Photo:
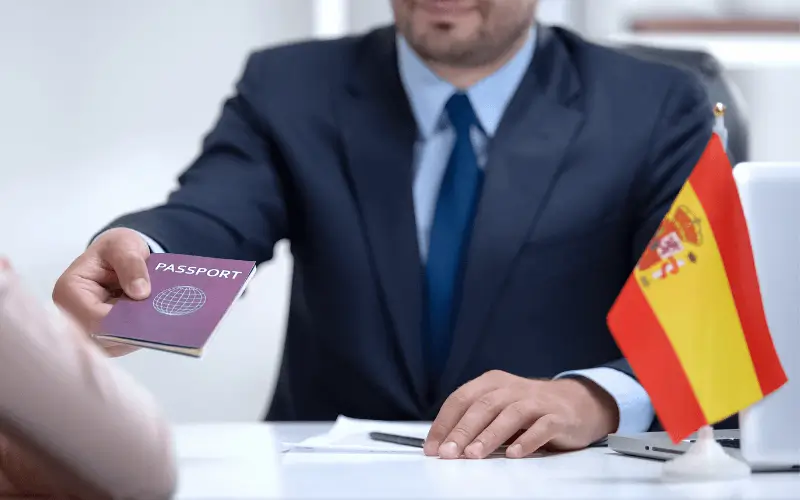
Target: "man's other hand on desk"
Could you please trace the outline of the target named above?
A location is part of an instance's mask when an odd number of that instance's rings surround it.
[[[54,288],[53,299],[55,303],[78,320],[89,332],[96,333],[100,322],[110,311],[114,301],[123,293],[134,299],[140,300],[148,297],[150,293],[150,283],[146,264],[146,260],[150,253],[149,247],[137,232],[123,228],[115,228],[107,231],[97,238],[69,267],[58,280]],[[113,357],[128,354],[138,349],[134,347],[101,343],[107,354]]]
[[[530,380],[500,371],[492,371],[462,386],[446,400],[433,423],[425,443],[425,454],[449,459],[458,458],[485,458],[504,444],[509,443],[506,454],[510,458],[523,458],[541,449],[554,450],[572,450],[586,447],[615,431],[619,422],[618,408],[613,398],[593,382],[584,379]]]

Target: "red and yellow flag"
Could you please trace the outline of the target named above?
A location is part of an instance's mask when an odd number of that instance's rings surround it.
[[[609,327],[622,353],[626,357],[638,379],[650,396],[655,411],[665,429],[676,443],[703,426],[716,423],[748,407],[783,385],[787,380],[774,347],[764,314],[746,222],[731,167],[720,138],[715,133],[698,163],[634,269],[608,316]]]

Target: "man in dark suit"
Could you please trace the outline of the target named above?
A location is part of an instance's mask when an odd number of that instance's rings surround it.
[[[106,302],[116,288],[139,300],[151,293],[144,260],[152,250],[267,262],[277,241],[290,239],[295,263],[285,353],[268,420],[332,420],[338,415],[385,420],[435,420],[426,443],[426,453],[447,458],[481,458],[509,440],[508,457],[524,457],[544,446],[568,450],[586,446],[612,432],[645,431],[653,421],[653,408],[607,330],[606,315],[636,261],[708,143],[713,125],[712,109],[699,82],[682,70],[636,59],[586,41],[567,31],[534,24],[535,0],[442,2],[427,0],[393,0],[396,25],[345,39],[299,43],[254,53],[196,161],[180,176],[180,186],[162,206],[124,216],[110,224],[57,282],[53,299],[91,327],[111,308]]]

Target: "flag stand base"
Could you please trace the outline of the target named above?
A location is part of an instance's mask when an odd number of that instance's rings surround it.
[[[724,449],[714,438],[713,427],[705,426],[698,431],[696,440],[684,454],[669,461],[664,464],[662,476],[662,480],[675,482],[686,481],[707,481],[740,479],[750,477],[751,469],[746,463],[731,456]]]

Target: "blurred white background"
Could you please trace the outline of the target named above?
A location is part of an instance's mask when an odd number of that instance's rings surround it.
[[[54,282],[100,227],[123,212],[158,203],[174,185],[175,177],[197,153],[200,139],[216,118],[220,103],[229,94],[248,53],[256,48],[314,36],[323,37],[361,31],[391,20],[388,0],[0,0],[0,253],[9,255],[36,295],[48,303]],[[194,360],[142,351],[119,361],[155,393],[176,421],[227,420],[255,420],[261,418],[272,391],[282,343],[291,260],[282,246],[275,261],[261,268],[248,293],[220,329],[204,360]],[[800,35],[716,35],[702,34],[657,36],[654,43],[708,48],[727,64],[746,101],[752,128],[751,156],[755,160],[800,160],[793,126],[800,109]],[[635,16],[798,16],[800,0],[541,0],[541,21],[566,25],[598,40],[627,35],[628,22]]]

